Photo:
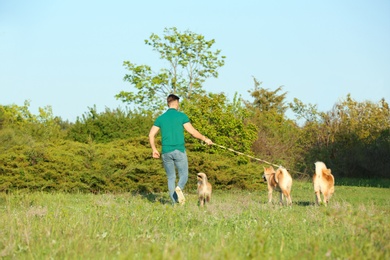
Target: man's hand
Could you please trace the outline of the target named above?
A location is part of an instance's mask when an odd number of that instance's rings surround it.
[[[160,154],[157,150],[153,150],[152,155],[152,157],[158,159],[156,158],[160,158]]]
[[[209,139],[207,138],[203,141],[208,145],[212,145],[214,143]]]

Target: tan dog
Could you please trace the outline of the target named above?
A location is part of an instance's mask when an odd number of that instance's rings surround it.
[[[334,177],[331,173],[331,169],[327,169],[326,165],[322,162],[316,162],[315,165],[315,172],[313,176],[313,183],[316,199],[316,204],[318,205],[322,202],[320,192],[321,194],[322,192],[325,205],[327,205],[330,198],[333,195],[334,191]]]
[[[272,166],[268,167],[268,168],[264,167],[264,172],[263,179],[267,182],[268,190],[268,202],[271,203],[272,201],[272,196],[273,190],[281,192],[280,193],[280,204],[283,205],[283,200],[285,196],[287,206],[288,205],[292,205],[291,192],[292,182],[292,178],[291,176],[285,168],[281,167],[278,168],[276,172]]]
[[[201,172],[197,174],[197,181],[198,179],[197,187],[199,203],[199,204],[202,208],[206,202],[209,203],[211,199],[212,190],[212,186],[208,181],[206,174]]]

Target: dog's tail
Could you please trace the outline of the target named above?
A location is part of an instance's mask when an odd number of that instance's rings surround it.
[[[323,174],[330,175],[331,173],[330,174],[330,169],[327,169],[326,165],[322,162],[319,161],[315,163],[315,171],[317,178],[321,178]]]
[[[282,175],[286,175],[288,174],[286,169],[283,167],[279,167],[276,171],[275,175],[275,179],[276,183],[279,183],[279,179]]]

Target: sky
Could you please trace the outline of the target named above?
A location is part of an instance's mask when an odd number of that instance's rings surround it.
[[[220,49],[222,55],[226,56],[225,65],[219,69],[219,77],[206,80],[204,90],[215,93],[225,92],[231,100],[236,92],[247,100],[251,100],[248,91],[254,88],[253,77],[262,83],[262,87],[273,90],[283,85],[283,92],[287,92],[286,101],[291,103],[295,97],[307,104],[316,105],[321,112],[330,111],[335,103],[345,99],[347,95],[360,102],[369,101],[378,102],[383,98],[390,103],[390,0],[374,0],[280,1],[221,1],[145,0],[141,1],[37,0],[0,0],[0,105],[23,105],[26,100],[30,101],[30,111],[37,115],[39,107],[51,106],[54,115],[73,122],[94,106],[100,111],[127,106],[114,97],[121,91],[135,91],[123,78],[127,72],[123,65],[124,61],[148,65],[156,71],[166,66],[157,53],[143,42],[153,33],[162,36],[165,28],[175,27],[182,32],[188,30],[205,36],[206,40],[215,39],[214,49]]]

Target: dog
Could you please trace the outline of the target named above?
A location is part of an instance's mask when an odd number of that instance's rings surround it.
[[[273,167],[269,166],[268,168],[264,167],[264,171],[263,178],[267,183],[268,189],[268,202],[271,203],[272,201],[272,196],[273,190],[280,192],[280,204],[283,205],[283,201],[285,196],[286,204],[288,205],[292,205],[291,193],[292,183],[292,178],[288,171],[283,167],[279,167],[276,172]]]
[[[197,180],[198,180],[197,184],[197,188],[199,203],[199,205],[202,207],[207,203],[205,202],[209,203],[211,199],[212,190],[212,186],[208,181],[208,179],[205,173],[202,172],[197,174]]]
[[[326,207],[328,203],[330,198],[334,193],[334,184],[335,182],[334,177],[331,173],[331,169],[328,169],[324,163],[319,161],[315,163],[315,172],[313,176],[313,182],[314,190],[315,194],[316,204],[319,205],[322,203],[321,198],[321,192],[322,194],[325,205]]]

